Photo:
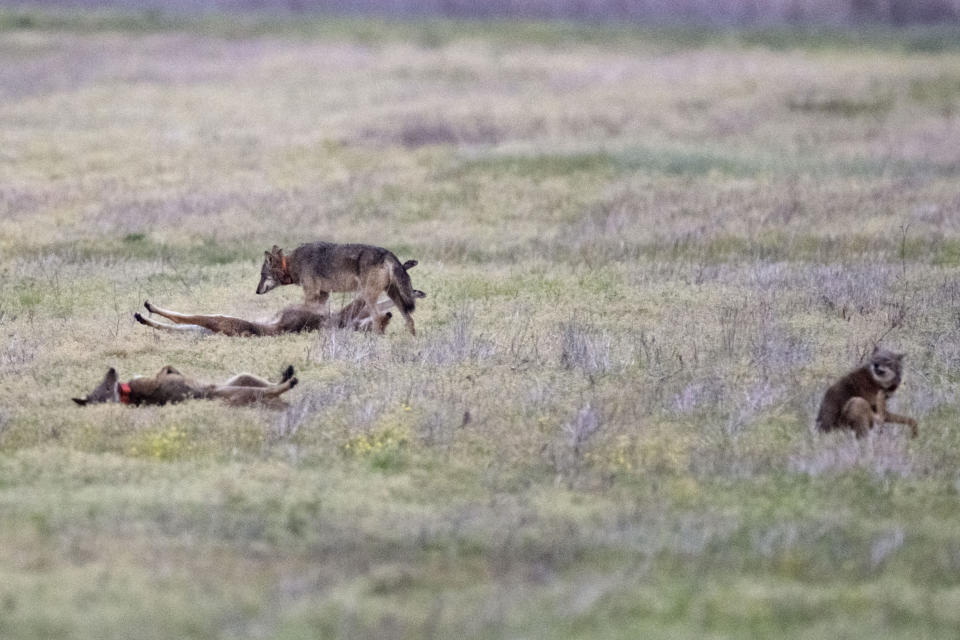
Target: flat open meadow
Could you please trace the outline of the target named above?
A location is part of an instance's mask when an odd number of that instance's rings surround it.
[[[847,32],[727,31],[445,21],[54,13],[0,10],[0,638],[20,639],[577,638],[957,638],[960,610],[960,33],[941,30]],[[384,336],[336,330],[271,338],[195,337],[156,332],[132,320],[146,299],[175,310],[263,317],[303,298],[298,286],[255,295],[264,250],[320,239],[377,244],[419,264],[410,277],[429,296],[417,304],[415,338],[396,316]],[[114,365],[123,381],[168,364],[207,382],[245,371],[274,379],[290,363],[301,379],[282,410],[199,401],[158,408],[73,405]],[[876,342],[907,353],[905,377],[891,407],[920,421],[919,438],[892,424],[858,442],[851,433],[818,434],[812,423],[823,389],[858,363]]]

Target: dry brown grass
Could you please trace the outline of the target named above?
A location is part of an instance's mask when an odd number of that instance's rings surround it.
[[[376,22],[364,33],[329,26],[225,38],[178,28],[155,33],[81,28],[0,30],[0,488],[0,568],[0,636],[9,637],[202,637],[578,637],[743,635],[952,637],[957,621],[957,366],[960,361],[960,200],[957,196],[960,55],[887,48],[802,45],[779,51],[719,37],[694,44],[610,29],[610,42],[554,27],[434,25],[444,37],[430,42]],[[385,337],[339,332],[247,340],[154,334],[131,320],[146,298],[172,308],[265,317],[303,295],[292,287],[254,296],[262,250],[320,238],[374,243],[421,262],[411,277],[429,296],[418,303],[416,339],[392,326]],[[77,410],[67,399],[90,388],[111,364],[126,378],[171,363],[204,380],[244,370],[268,376],[293,363],[301,380],[284,412],[193,403],[153,410],[108,406]],[[910,354],[897,407],[922,423],[917,441],[891,427],[863,442],[811,432],[819,394],[881,338]]]

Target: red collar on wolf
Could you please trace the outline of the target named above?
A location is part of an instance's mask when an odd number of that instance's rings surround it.
[[[119,383],[118,387],[120,395],[120,402],[124,404],[130,404],[131,387],[130,387],[129,383]]]
[[[281,255],[281,284],[285,285],[292,284],[293,282],[292,276],[288,270],[287,259],[285,255]]]

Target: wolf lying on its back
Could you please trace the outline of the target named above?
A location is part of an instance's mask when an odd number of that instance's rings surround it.
[[[197,332],[207,334],[220,334],[234,337],[271,336],[289,333],[298,333],[329,328],[351,328],[356,331],[368,331],[375,329],[382,334],[393,315],[386,310],[394,306],[390,299],[377,304],[382,314],[378,325],[374,326],[365,301],[355,300],[339,311],[331,314],[306,305],[295,305],[285,308],[272,320],[265,322],[252,321],[225,315],[185,314],[163,309],[145,300],[144,305],[149,312],[172,320],[175,324],[161,323],[137,313],[133,315],[139,323],[154,328],[171,332]],[[421,291],[415,289],[414,293],[419,299],[427,295]]]
[[[396,256],[386,249],[369,245],[317,242],[299,246],[288,256],[277,246],[266,252],[256,293],[263,294],[278,286],[293,284],[302,284],[307,305],[325,305],[330,292],[358,291],[358,298],[366,302],[374,321],[374,325],[379,327],[381,315],[376,304],[381,293],[386,292],[403,316],[410,332],[415,335],[415,328],[411,313],[415,308],[415,296],[407,270],[416,264],[416,260],[401,264]]]
[[[125,383],[119,383],[116,369],[110,368],[100,384],[84,398],[73,398],[74,402],[81,405],[109,402],[137,405],[161,405],[178,402],[188,399],[223,399],[233,405],[245,405],[257,403],[277,404],[279,396],[293,388],[298,382],[292,366],[286,368],[279,383],[275,384],[250,374],[240,374],[219,385],[201,383],[188,378],[171,366],[164,366],[154,377],[136,377]]]

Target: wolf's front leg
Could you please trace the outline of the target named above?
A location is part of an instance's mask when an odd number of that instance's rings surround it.
[[[874,412],[873,419],[874,427],[881,428],[886,421],[887,410],[886,412],[886,395],[884,391],[878,391],[876,394],[874,403],[872,408]]]
[[[887,412],[886,415],[886,422],[897,424],[902,424],[910,427],[911,431],[911,437],[915,439],[918,435],[918,424],[916,420],[912,418],[893,413]]]

